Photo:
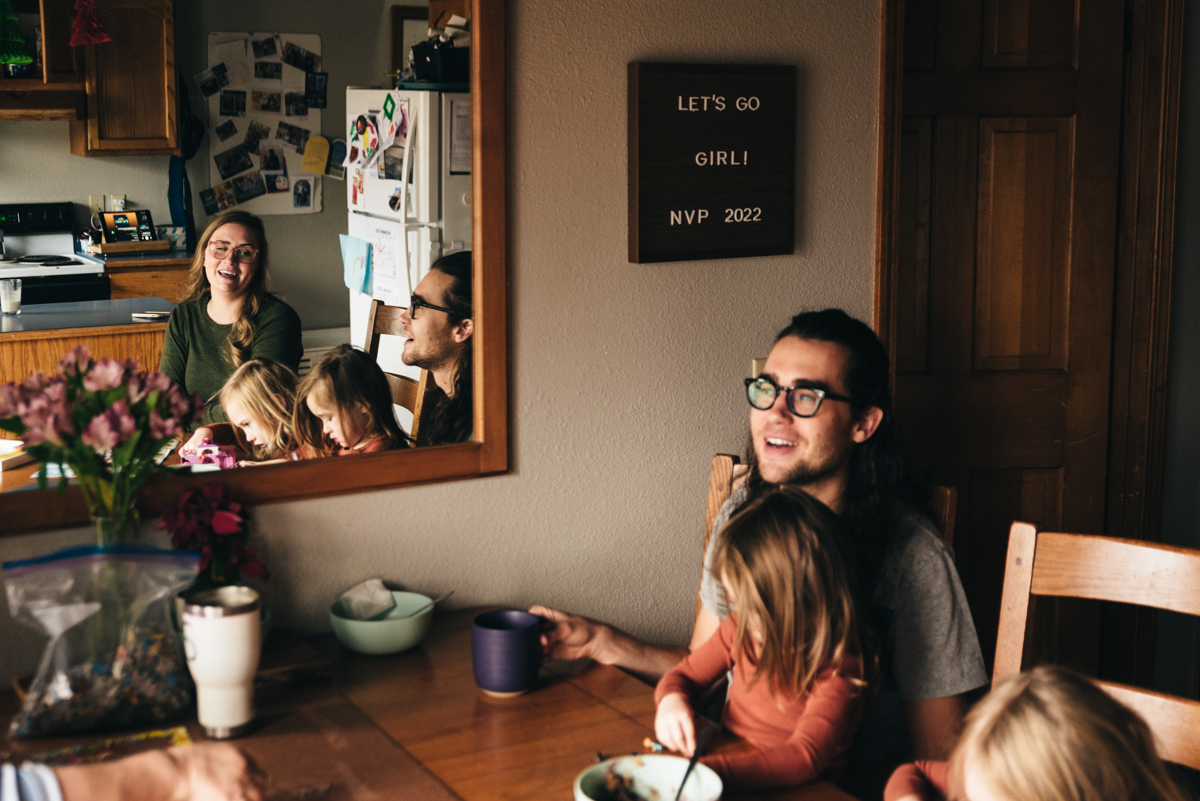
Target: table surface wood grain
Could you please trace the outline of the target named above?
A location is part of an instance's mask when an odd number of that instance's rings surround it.
[[[655,708],[652,687],[618,669],[586,661],[550,663],[542,669],[537,687],[526,695],[502,700],[487,696],[475,687],[471,666],[470,622],[478,610],[461,610],[437,615],[432,631],[417,649],[393,656],[369,657],[342,651],[336,659],[335,680],[341,693],[464,801],[495,801],[501,799],[570,799],[575,775],[594,762],[597,752],[607,756],[644,752],[643,739],[652,737]],[[807,786],[749,796],[723,796],[729,799],[753,798],[780,801],[852,801],[851,797],[824,781]],[[718,743],[716,751],[743,749],[748,746],[727,738]]]
[[[597,752],[610,756],[643,752],[643,739],[653,736],[653,688],[620,670],[585,661],[552,663],[542,668],[537,687],[527,695],[506,699],[490,698],[475,687],[471,663],[470,626],[477,609],[437,614],[431,632],[417,648],[392,656],[366,656],[347,651],[329,635],[315,639],[316,648],[333,664],[333,679],[282,681],[257,692],[258,728],[235,743],[266,770],[272,781],[271,799],[301,798],[316,788],[329,788],[325,800],[481,801],[571,799],[574,777],[594,762]],[[0,751],[11,750],[19,760],[54,749],[100,741],[114,734],[14,741],[0,731]],[[826,781],[803,787],[728,798],[776,801],[854,801]],[[6,722],[17,707],[12,693],[0,693],[0,721]],[[311,666],[315,653],[308,647],[308,653],[286,654],[283,659]],[[727,739],[717,743],[717,751],[746,748],[745,744]],[[196,741],[204,738],[193,717],[187,727]],[[288,668],[281,663],[264,672]]]

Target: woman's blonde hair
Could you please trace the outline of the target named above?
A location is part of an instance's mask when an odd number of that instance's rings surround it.
[[[996,688],[972,710],[950,763],[952,798],[963,799],[967,772],[1001,798],[1017,801],[1183,801],[1184,797],[1171,781],[1156,751],[1152,734],[1143,719],[1082,675],[1061,666],[1042,666],[1015,676]]]
[[[387,449],[404,447],[410,444],[410,439],[401,429],[395,417],[391,391],[387,378],[372,356],[349,345],[344,344],[327,351],[301,380],[296,392],[293,420],[293,430],[299,444],[320,455],[333,455],[338,447],[325,437],[321,420],[309,410],[305,399],[317,390],[337,409],[340,417],[355,417],[363,419],[364,435],[384,435],[388,440]]]
[[[186,301],[197,301],[210,292],[210,284],[206,275],[205,262],[208,242],[218,228],[227,224],[236,224],[244,226],[253,232],[258,250],[258,265],[250,281],[247,293],[227,339],[233,366],[238,367],[250,357],[255,332],[254,321],[269,296],[268,244],[262,219],[252,213],[240,210],[232,210],[219,215],[206,228],[200,237],[189,273]]]
[[[231,399],[242,406],[262,431],[270,433],[267,445],[256,449],[261,459],[285,458],[296,446],[292,428],[293,420],[292,415],[299,378],[288,366],[268,359],[256,358],[245,362],[233,373],[220,390],[219,401],[226,410]]]
[[[865,686],[874,678],[877,667],[873,638],[855,602],[853,565],[836,517],[829,509],[798,488],[777,485],[745,504],[724,528],[724,539],[715,556],[713,569],[728,585],[736,599],[737,626],[734,653],[746,649],[750,619],[759,621],[763,643],[752,684],[764,676],[769,676],[771,691],[799,699],[809,691],[820,672],[828,667],[839,671],[848,658],[862,659],[864,681],[853,675],[852,680]]]

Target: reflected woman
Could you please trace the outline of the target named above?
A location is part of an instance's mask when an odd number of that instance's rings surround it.
[[[160,370],[191,393],[199,393],[207,402],[203,423],[222,422],[229,420],[216,395],[236,368],[252,358],[264,358],[279,362],[296,371],[302,356],[301,321],[293,309],[268,291],[268,247],[262,220],[253,214],[235,209],[214,219],[201,236],[189,276],[188,296],[172,311],[164,342]]]

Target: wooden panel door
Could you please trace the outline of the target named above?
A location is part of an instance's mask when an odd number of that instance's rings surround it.
[[[71,150],[74,155],[178,155],[175,50],[173,0],[99,0],[99,15],[114,41],[85,47],[88,120],[71,124]]]
[[[935,483],[959,487],[955,546],[959,568],[988,663],[995,647],[1008,529],[1015,518],[1057,530],[1103,532],[1117,219],[1125,3],[1119,0],[907,0],[905,33],[895,327],[896,401],[909,452]],[[1038,656],[1096,670],[1100,623],[1095,609],[1069,600],[1042,604],[1031,640]]]

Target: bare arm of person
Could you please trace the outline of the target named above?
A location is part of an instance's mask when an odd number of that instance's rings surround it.
[[[721,620],[702,605],[696,615],[692,638],[688,647],[689,652],[693,652],[706,643],[716,631],[720,625]]]
[[[547,621],[540,636],[546,660],[567,660],[590,658],[602,664],[620,667],[646,680],[655,682],[689,653],[688,648],[656,645],[643,642],[607,624],[536,604],[529,611]]]
[[[957,742],[961,729],[965,705],[963,694],[946,697],[902,702],[911,737],[913,749],[912,759],[946,761]]]
[[[230,744],[202,743],[139,754],[109,763],[63,767],[55,770],[65,801],[263,801],[267,788],[267,778],[248,757]]]

